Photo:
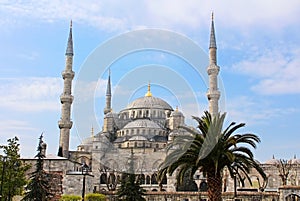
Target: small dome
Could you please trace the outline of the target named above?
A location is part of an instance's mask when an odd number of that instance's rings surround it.
[[[137,119],[137,120],[130,122],[124,127],[124,129],[137,128],[151,128],[160,129],[160,128],[157,124],[152,121],[151,121],[148,119]]]
[[[273,155],[272,159],[269,160],[264,163],[267,164],[275,165],[279,163],[279,161],[280,160],[276,159],[275,158]]]
[[[148,139],[143,136],[134,136],[130,138],[129,141],[148,141]]]
[[[292,160],[291,158],[291,164],[300,164],[300,159],[297,159],[296,156],[296,154]]]
[[[104,118],[118,118],[118,114],[116,113],[110,112],[106,114]]]
[[[151,96],[147,96],[136,99],[127,106],[127,109],[140,109],[145,108],[160,109],[169,110],[173,110],[171,106],[166,102],[163,100],[162,99]]]

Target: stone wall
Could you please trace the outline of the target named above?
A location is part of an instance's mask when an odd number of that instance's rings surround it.
[[[146,201],[208,201],[208,197],[207,192],[146,192]],[[230,192],[222,194],[223,198],[224,201],[234,201],[232,200],[241,201],[281,201],[279,198],[279,193],[275,192],[239,192],[236,198],[234,198],[234,193]],[[106,192],[107,200],[108,201],[116,201],[117,197],[114,193]]]

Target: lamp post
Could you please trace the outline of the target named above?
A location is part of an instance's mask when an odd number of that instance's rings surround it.
[[[85,199],[84,196],[85,198],[85,189],[86,179],[86,175],[87,175],[89,171],[89,167],[85,162],[82,166],[83,183],[82,186],[82,201],[86,200]]]

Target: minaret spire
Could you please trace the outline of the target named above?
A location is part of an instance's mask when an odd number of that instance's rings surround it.
[[[111,72],[109,68],[109,74],[107,83],[106,96],[106,106],[104,110],[104,114],[106,114],[110,112],[111,112],[111,80],[110,76]]]
[[[70,27],[69,36],[68,40],[67,47],[65,55],[68,55],[73,56],[74,52],[73,54],[73,46],[72,31],[72,19],[70,22]]]
[[[216,43],[215,35],[214,22],[214,15],[212,11],[211,22],[211,27],[210,40],[210,44],[209,48],[217,48]]]
[[[73,122],[71,120],[71,106],[73,101],[72,90],[72,81],[74,77],[75,74],[72,69],[73,63],[73,50],[72,29],[72,22],[71,20],[70,27],[70,31],[67,45],[66,56],[65,70],[62,73],[62,77],[64,81],[64,85],[63,92],[60,97],[61,103],[61,118],[59,122],[58,120],[58,125],[60,130],[60,134],[59,147],[58,155],[67,158],[69,157],[69,144],[70,130],[72,127]]]
[[[218,102],[220,97],[220,93],[218,89],[218,74],[220,70],[220,68],[217,64],[217,48],[215,36],[213,13],[212,12],[211,27],[210,39],[209,52],[209,65],[207,69],[207,71],[209,78],[209,89],[207,95],[209,103],[209,111],[212,116],[215,116],[219,111]]]

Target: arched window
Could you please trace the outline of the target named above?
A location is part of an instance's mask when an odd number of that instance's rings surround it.
[[[139,176],[139,180],[140,184],[143,184],[141,185],[145,184],[145,175],[144,174],[140,174]]]
[[[203,181],[201,182],[199,187],[201,192],[206,192],[208,189],[207,182]]]
[[[101,173],[100,180],[100,184],[106,184],[107,182],[107,175],[103,173],[102,175]]]
[[[156,177],[158,176],[155,174],[154,173],[151,177],[151,184],[158,184],[157,181]]]
[[[167,178],[165,174],[162,180],[162,184],[167,184]]]
[[[150,184],[151,179],[149,175],[147,175],[146,178],[146,184]]]

